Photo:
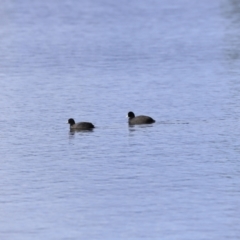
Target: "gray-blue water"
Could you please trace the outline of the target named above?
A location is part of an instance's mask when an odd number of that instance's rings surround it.
[[[137,0],[123,1],[100,0],[62,1],[30,0],[18,1],[1,1],[0,12],[0,136],[0,240],[54,239],[59,240],[97,240],[144,239],[185,240],[240,239],[240,30],[240,2],[232,0],[201,1],[193,0]],[[126,116],[128,111],[134,111],[136,115],[146,114],[156,119],[156,123],[150,126],[128,127]],[[90,121],[97,127],[93,132],[70,133],[67,120],[71,117],[78,121]]]

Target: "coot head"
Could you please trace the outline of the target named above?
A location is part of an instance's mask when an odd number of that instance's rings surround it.
[[[130,118],[134,118],[135,116],[135,114],[134,113],[130,111],[129,113],[128,111],[128,117]]]
[[[70,118],[69,120],[68,118],[68,122],[71,126],[75,124],[75,122],[73,118]]]

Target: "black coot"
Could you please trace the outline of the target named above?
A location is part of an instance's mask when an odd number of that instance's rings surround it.
[[[155,122],[156,121],[152,118],[151,117],[142,115],[138,116],[135,117],[135,114],[132,112],[128,112],[128,119],[129,117],[128,123],[131,125],[146,124],[150,124]]]
[[[74,119],[70,118],[69,120],[68,118],[68,122],[70,125],[70,130],[91,130],[96,127],[91,123],[89,122],[83,122],[75,123]]]

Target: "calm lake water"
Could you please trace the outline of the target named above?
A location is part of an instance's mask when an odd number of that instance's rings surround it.
[[[22,1],[1,1],[0,14],[0,124],[1,128],[0,135],[0,240],[54,239],[59,240],[119,240],[123,239],[206,240],[240,239],[240,39],[240,2],[232,0],[201,1],[193,0],[145,0],[116,1],[104,0]],[[153,117],[157,122],[150,126],[128,127],[126,116],[128,111],[134,111],[136,115],[145,114]],[[70,133],[67,121],[70,117],[78,121],[91,121],[96,127],[93,132],[82,132]]]

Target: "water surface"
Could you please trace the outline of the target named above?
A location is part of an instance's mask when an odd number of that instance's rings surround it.
[[[96,1],[20,1],[2,1],[0,12],[1,16],[0,25],[0,110],[1,139],[0,196],[0,239],[7,239],[168,239],[198,240],[203,239],[239,239],[240,193],[240,143],[239,106],[240,94],[239,46],[240,6],[236,1],[192,1],[188,0],[172,1],[129,1],[113,2],[108,0]],[[126,116],[128,111],[152,116],[156,121],[154,125],[128,127]],[[71,117],[78,121],[90,121],[97,127],[91,132],[70,132],[66,121]]]

